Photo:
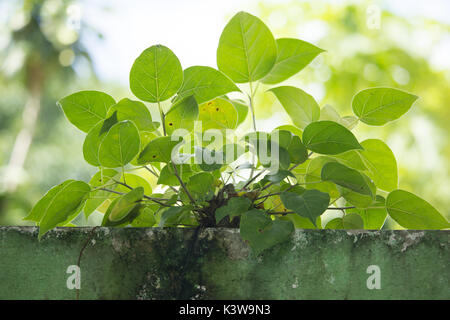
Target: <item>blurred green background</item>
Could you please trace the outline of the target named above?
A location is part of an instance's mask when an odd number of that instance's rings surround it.
[[[132,97],[128,87],[128,73],[134,59],[148,46],[162,42],[178,55],[184,68],[193,65],[207,65],[215,67],[215,52],[220,34],[227,20],[238,11],[245,10],[261,18],[277,37],[296,37],[310,42],[326,50],[311,65],[284,83],[297,85],[314,96],[321,106],[329,104],[345,115],[350,115],[352,96],[362,89],[375,86],[393,86],[421,96],[409,112],[399,120],[382,127],[370,127],[360,123],[356,131],[358,139],[377,138],[385,140],[396,156],[399,166],[400,187],[426,199],[445,215],[450,216],[450,93],[450,28],[449,21],[450,3],[446,1],[412,1],[333,1],[237,0],[219,1],[201,0],[133,1],[79,0],[0,0],[0,225],[24,225],[22,219],[41,196],[52,186],[70,178],[87,180],[96,170],[83,161],[82,146],[84,135],[69,123],[56,105],[58,99],[75,91],[89,89],[105,91],[115,98]],[[289,120],[279,104],[261,86],[256,99],[256,113],[259,127],[269,130]],[[149,105],[154,118],[158,118],[153,106]],[[244,126],[251,127],[248,118]]]

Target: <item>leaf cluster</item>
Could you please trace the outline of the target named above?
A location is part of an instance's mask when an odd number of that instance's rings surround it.
[[[62,98],[58,103],[71,123],[86,134],[83,150],[85,161],[99,169],[89,183],[70,179],[51,189],[35,206],[26,219],[34,221],[40,226],[39,237],[54,227],[68,225],[82,210],[87,217],[96,210],[104,213],[103,226],[123,227],[130,225],[136,227],[166,226],[239,227],[243,238],[258,253],[288,239],[295,228],[338,229],[381,229],[388,215],[404,228],[421,229],[441,229],[449,227],[449,222],[426,201],[409,192],[398,189],[398,176],[396,159],[388,146],[379,139],[358,140],[352,131],[359,123],[378,127],[398,119],[411,108],[418,96],[393,88],[370,88],[356,93],[351,104],[353,115],[341,117],[331,106],[320,107],[311,95],[299,88],[285,85],[275,86],[299,72],[324,50],[302,40],[289,38],[276,39],[261,19],[240,11],[226,25],[220,38],[217,53],[217,69],[205,66],[194,66],[183,69],[176,55],[164,45],[152,45],[138,56],[130,71],[130,90],[138,100],[123,99],[117,102],[106,93],[95,91],[81,91]],[[257,131],[254,113],[256,91],[263,86],[270,86],[267,92],[274,95],[293,122],[269,132]],[[250,115],[253,121],[253,130],[233,142],[225,138],[204,144],[211,130],[221,133],[236,129]],[[137,168],[148,171],[157,181],[160,192],[153,192],[149,180],[132,172]],[[338,210],[342,215],[324,224],[322,220],[324,212]],[[159,111],[160,121],[154,121],[145,102]],[[243,100],[229,98],[231,92],[242,95]],[[250,155],[254,161],[240,162],[244,155]],[[170,108],[164,111],[161,102],[170,103]],[[174,150],[180,150],[178,159],[174,159]],[[264,159],[263,154],[278,156]],[[248,84],[249,90],[244,90],[242,84]]]

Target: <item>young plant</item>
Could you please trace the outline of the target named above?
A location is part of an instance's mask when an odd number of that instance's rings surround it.
[[[275,85],[298,73],[324,50],[302,40],[287,38],[275,39],[265,24],[256,17],[240,11],[228,23],[222,33],[217,51],[218,70],[204,66],[193,66],[184,70],[175,54],[167,47],[160,45],[150,46],[135,60],[130,73],[130,90],[140,101],[125,98],[117,102],[108,94],[96,91],[81,91],[65,97],[58,102],[70,122],[87,135],[82,149],[85,160],[99,169],[89,182],[68,180],[49,190],[25,219],[33,221],[40,227],[39,238],[55,226],[67,226],[81,211],[87,217],[96,210],[104,214],[102,226],[123,227],[181,226],[186,227],[239,227],[241,235],[257,253],[289,238],[295,228],[334,229],[381,229],[388,215],[405,229],[442,229],[450,226],[448,221],[426,201],[409,192],[398,189],[397,165],[393,153],[383,141],[374,138],[359,142],[351,131],[359,122],[374,126],[380,126],[397,119],[410,109],[418,96],[396,89],[380,87],[363,90],[356,94],[352,102],[353,116],[342,117],[330,106],[320,107],[313,97],[301,89],[291,86],[276,86],[266,90],[274,95],[292,120],[292,124],[279,127],[271,132],[257,131],[254,95],[261,86]],[[246,118],[249,112],[252,119],[253,131],[237,138],[234,131]],[[324,225],[320,217],[328,210],[339,210],[341,215]],[[151,103],[150,108],[159,108],[160,122],[154,122],[147,107],[142,101]],[[153,192],[148,176],[135,173],[146,170],[157,182],[160,192]],[[231,92],[242,95],[243,100],[229,98]],[[170,102],[170,108],[166,111],[163,105]]]

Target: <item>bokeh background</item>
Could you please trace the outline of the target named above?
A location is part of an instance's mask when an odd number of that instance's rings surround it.
[[[0,0],[0,225],[25,225],[22,219],[41,196],[52,186],[70,178],[87,180],[97,170],[84,162],[82,154],[83,134],[70,124],[56,105],[58,99],[77,90],[93,89],[107,92],[117,100],[132,96],[128,86],[128,74],[133,61],[147,47],[160,42],[172,49],[179,58],[184,68],[194,65],[216,66],[216,50],[220,34],[227,21],[238,11],[245,10],[261,18],[277,37],[296,37],[310,42],[326,50],[310,65],[286,83],[296,85],[313,95],[322,107],[328,103],[344,115],[351,115],[351,97],[360,90],[372,86],[393,86],[421,96],[409,112],[399,120],[382,127],[357,126],[356,133],[359,138],[382,138],[391,147],[399,164],[400,187],[426,199],[445,215],[450,217],[450,14],[450,0],[379,1],[221,0],[110,1],[102,0]],[[269,130],[290,120],[272,96],[261,89],[256,98],[256,113],[259,127]],[[148,105],[154,117],[159,118],[154,107]],[[250,127],[249,119],[244,125]],[[91,222],[79,221],[82,225]]]

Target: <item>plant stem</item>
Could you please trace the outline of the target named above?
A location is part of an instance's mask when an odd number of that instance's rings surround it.
[[[178,173],[178,171],[176,167],[177,166],[172,163],[171,163],[174,170],[174,173],[177,178],[179,181],[181,186],[184,190],[189,198],[191,202],[191,203],[195,204],[195,201],[193,197],[192,196],[184,183]]]
[[[159,99],[157,103],[158,105],[158,107],[160,114],[163,130],[164,137],[165,136],[166,136],[165,119],[165,115],[160,104],[160,103]]]

